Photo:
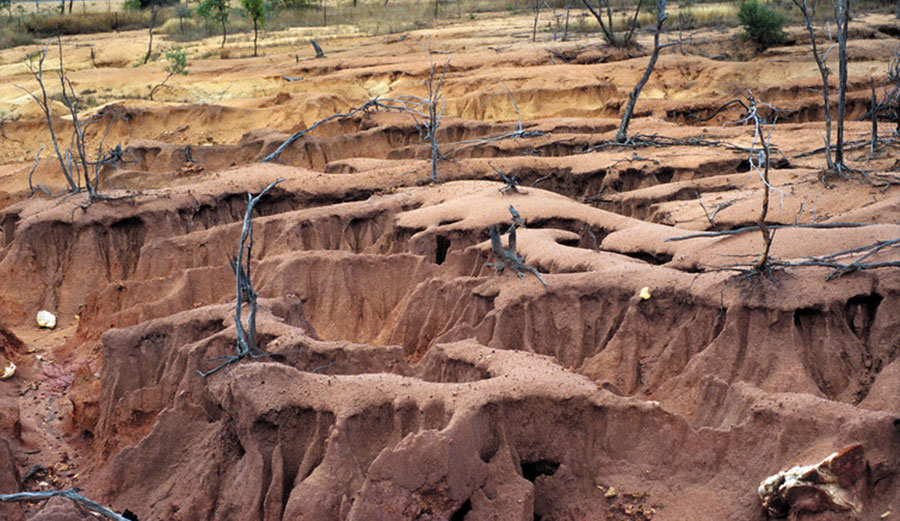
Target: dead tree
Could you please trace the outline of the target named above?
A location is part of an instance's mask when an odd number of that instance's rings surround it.
[[[624,38],[620,40],[616,37],[613,22],[612,8],[610,0],[602,0],[598,8],[601,10],[605,7],[607,20],[605,22],[601,13],[593,8],[588,0],[582,0],[583,3],[599,23],[604,39],[608,45],[615,47],[622,47],[631,45],[634,33],[637,26],[637,19],[644,0],[639,0],[634,12],[632,19]]]
[[[431,152],[431,182],[438,182],[437,169],[438,161],[443,158],[439,148],[437,133],[439,129],[446,105],[444,101],[442,89],[446,70],[452,57],[452,55],[444,64],[438,76],[436,66],[433,60],[431,62],[429,75],[424,81],[426,97],[415,96],[411,95],[400,96],[391,100],[399,105],[387,107],[409,113],[413,117],[416,127],[422,139],[430,144]]]
[[[432,176],[431,177],[432,182],[437,182],[437,163],[441,156],[438,146],[437,133],[445,107],[442,90],[445,72],[450,60],[449,57],[443,67],[439,78],[436,78],[435,72],[435,65],[433,61],[431,62],[430,73],[425,85],[427,96],[427,103],[428,117],[425,123],[426,134],[422,138],[429,141],[431,149]]]
[[[528,271],[535,275],[546,288],[548,285],[536,269],[524,263],[524,258],[517,254],[516,233],[517,227],[524,226],[522,219],[514,207],[510,205],[509,210],[512,216],[512,223],[507,232],[508,238],[508,244],[506,248],[503,247],[501,236],[492,224],[489,229],[491,244],[491,250],[496,260],[494,263],[488,263],[488,266],[495,268],[498,273],[502,273],[505,268],[509,268],[518,276],[520,280],[524,281],[524,275],[521,270]]]
[[[819,70],[822,81],[822,89],[821,93],[823,97],[825,117],[825,147],[826,165],[829,170],[834,170],[835,166],[832,160],[831,147],[831,129],[832,117],[830,99],[830,88],[828,80],[830,72],[825,64],[828,55],[834,47],[832,46],[822,54],[818,52],[814,30],[812,24],[812,17],[808,10],[807,0],[794,0],[794,4],[799,8],[804,18],[807,31],[811,39],[811,48],[813,56]]]
[[[70,192],[75,193],[79,191],[79,186],[72,174],[71,169],[67,166],[66,157],[60,149],[53,123],[53,119],[51,111],[51,105],[43,79],[43,65],[48,53],[48,48],[45,46],[38,50],[36,66],[33,61],[28,61],[26,64],[32,76],[38,84],[40,91],[39,96],[21,87],[18,87],[27,93],[38,105],[46,120],[52,143],[62,171],[69,186]]]
[[[763,195],[758,222],[759,229],[763,239],[763,246],[761,254],[753,265],[755,272],[764,273],[768,269],[770,248],[774,234],[774,230],[769,231],[766,221],[769,203],[770,184],[769,180],[770,160],[770,152],[769,143],[766,138],[762,120],[757,110],[758,101],[751,96],[748,100],[748,114],[744,120],[754,125],[754,135],[749,160],[750,168],[759,175],[763,183]],[[761,151],[754,153],[757,142],[761,147]],[[774,120],[771,127],[774,128]]]
[[[198,374],[205,377],[246,357],[258,358],[267,355],[258,351],[256,333],[257,293],[252,284],[251,275],[251,258],[253,242],[253,233],[252,212],[254,207],[269,190],[285,179],[281,178],[271,183],[255,197],[248,193],[248,203],[244,217],[237,256],[228,259],[235,276],[236,290],[236,302],[235,313],[233,317],[236,329],[236,354],[214,358],[209,361],[224,360],[220,365],[205,373],[198,370]],[[245,300],[249,305],[249,310],[245,324],[242,321],[242,311]]]
[[[848,72],[847,67],[848,58],[847,53],[848,26],[850,15],[850,0],[832,0],[835,14],[835,22],[838,28],[838,47],[839,77],[837,111],[837,126],[834,165],[839,172],[844,169],[844,123]]]
[[[662,27],[668,16],[665,11],[666,5],[666,0],[657,0],[657,21],[654,33],[654,47],[646,69],[642,77],[629,95],[629,99],[618,130],[616,136],[617,143],[625,143],[627,140],[627,131],[633,113],[634,107],[642,89],[648,80],[658,59],[659,53],[661,49],[674,45],[675,43],[660,44],[660,36]]]
[[[72,488],[67,490],[61,490],[34,492],[25,492],[9,494],[0,494],[0,502],[30,502],[43,501],[58,496],[67,498],[93,512],[97,515],[105,517],[114,521],[129,521],[128,518],[122,516],[94,501],[87,498],[79,493],[82,490],[78,488]]]

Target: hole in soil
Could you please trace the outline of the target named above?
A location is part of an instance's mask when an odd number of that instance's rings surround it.
[[[560,238],[556,240],[557,243],[565,246],[574,247],[579,247],[581,241],[580,238]]]
[[[655,173],[655,176],[658,183],[663,184],[669,183],[672,179],[674,175],[674,169],[666,167],[662,169]]]
[[[443,263],[446,259],[447,254],[450,247],[451,243],[450,239],[439,234],[436,238],[435,259],[435,263],[439,265]]]
[[[791,168],[790,162],[786,159],[783,158],[776,161],[770,159],[770,165],[771,169],[784,169]],[[738,173],[744,173],[750,171],[750,164],[748,159],[743,159],[737,164],[736,171]]]
[[[856,295],[848,300],[844,310],[847,323],[851,330],[857,337],[866,340],[879,306],[884,297],[877,293],[873,293],[868,295]]]
[[[466,514],[472,509],[471,500],[467,499],[452,515],[450,518],[451,521],[464,521]]]
[[[522,473],[523,477],[529,481],[534,482],[540,475],[553,476],[560,465],[560,463],[550,460],[539,460],[532,462],[523,462],[521,465]]]
[[[481,460],[485,463],[489,463],[493,458],[499,450],[499,446],[496,440],[492,440],[494,441],[486,446],[481,448],[479,452],[479,456]]]
[[[617,252],[623,255],[640,260],[644,261],[650,264],[657,265],[662,265],[671,261],[674,255],[663,253],[654,253],[642,251],[636,252]]]

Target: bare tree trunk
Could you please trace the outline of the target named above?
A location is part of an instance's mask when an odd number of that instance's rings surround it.
[[[566,12],[564,28],[562,39],[562,41],[567,41],[568,30],[569,26],[569,21],[571,5],[571,0],[566,0]]]
[[[254,31],[254,49],[253,56],[256,57],[258,56],[257,50],[258,30],[258,22],[256,18],[253,19]]]
[[[69,0],[69,3],[68,12],[70,16],[72,13],[74,0]]]
[[[608,27],[604,21],[602,15],[591,6],[588,0],[581,0],[598,22],[600,26],[605,40],[609,45],[618,46],[614,35],[612,26],[611,13],[607,12],[610,19]],[[607,0],[607,9],[609,9],[609,5]]]
[[[830,99],[830,88],[828,80],[830,72],[823,61],[828,52],[826,51],[825,56],[819,54],[817,47],[816,40],[812,23],[812,17],[809,13],[807,7],[807,0],[794,0],[795,5],[799,8],[804,16],[807,30],[811,39],[812,52],[822,79],[822,93],[824,102],[825,120],[825,147],[826,165],[829,170],[834,169],[834,164],[832,160],[831,147],[831,129],[832,117]]]
[[[659,51],[663,48],[673,45],[672,43],[660,45],[660,36],[662,27],[668,16],[665,12],[666,4],[666,0],[658,0],[658,15],[657,22],[654,34],[654,48],[646,69],[642,77],[629,95],[629,99],[618,130],[616,136],[616,142],[623,143],[627,141],[627,130],[633,113],[634,107],[642,89],[648,80],[654,68],[659,55]]]
[[[226,20],[225,19],[223,15],[222,19],[223,37],[223,39],[221,44],[221,48],[224,49],[224,46],[226,42],[227,34]]]
[[[838,5],[836,22],[838,26],[839,83],[838,90],[837,125],[837,138],[835,150],[835,162],[837,167],[840,168],[844,165],[843,148],[844,140],[844,123],[846,99],[847,79],[847,46],[850,0],[837,0]]]
[[[535,42],[536,40],[536,31],[539,17],[540,9],[540,0],[535,0],[534,9],[534,17],[533,30],[532,41]]]
[[[427,101],[429,114],[427,129],[427,135],[431,146],[432,182],[437,182],[438,178],[437,173],[437,167],[438,161],[441,157],[438,145],[437,133],[443,113],[444,107],[442,88],[444,75],[449,59],[443,67],[440,78],[436,80],[435,75],[436,71],[434,62],[432,62],[429,78],[426,82],[426,90],[428,97]]]
[[[769,145],[765,140],[764,129],[762,129],[758,117],[754,120],[763,150],[764,159],[763,176],[763,202],[762,202],[758,225],[763,238],[763,249],[754,266],[755,271],[762,271],[768,266],[768,257],[772,240],[772,234],[767,227],[766,220],[769,202],[769,170],[770,166],[769,155]]]
[[[873,156],[877,145],[878,137],[877,113],[878,111],[877,96],[875,88],[875,84],[874,77],[870,77],[870,84],[872,95],[870,104],[871,122],[871,137],[869,157]]]

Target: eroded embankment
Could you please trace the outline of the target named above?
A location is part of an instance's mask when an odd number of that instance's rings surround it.
[[[82,336],[117,326],[102,337],[104,368],[97,384],[84,376],[75,387],[95,386],[102,394],[74,393],[74,426],[91,444],[99,470],[89,483],[109,504],[158,518],[261,519],[357,519],[501,515],[508,519],[561,518],[643,511],[658,519],[683,519],[717,482],[733,483],[700,518],[759,517],[754,484],[803,455],[861,441],[876,475],[867,485],[866,513],[893,502],[896,462],[895,403],[889,378],[896,370],[898,278],[884,270],[818,285],[823,272],[797,272],[773,285],[766,281],[729,284],[725,274],[685,272],[679,268],[727,243],[730,252],[754,246],[729,238],[667,244],[664,239],[684,232],[593,209],[539,188],[504,197],[491,182],[448,182],[340,204],[298,204],[289,180],[255,218],[254,282],[263,298],[258,328],[266,358],[245,361],[205,378],[197,374],[234,350],[232,275],[224,262],[240,232],[237,210],[193,228],[182,224],[143,240],[127,273],[87,298],[79,325]],[[545,274],[550,286],[491,273],[486,228],[508,224],[511,203],[527,225],[519,231],[518,251]],[[853,239],[864,242],[895,230],[873,227]],[[25,241],[31,227],[20,227],[12,242]],[[651,287],[651,299],[637,296],[643,286]],[[606,497],[610,485],[623,496]]]
[[[234,338],[227,306],[207,307],[107,333],[104,338],[103,396],[99,405],[98,435],[110,459],[93,484],[113,505],[134,507],[141,517],[231,519],[366,519],[453,518],[462,514],[518,519],[621,515],[626,507],[659,519],[679,519],[691,511],[700,520],[730,515],[759,519],[754,484],[783,461],[825,446],[860,441],[866,445],[875,478],[864,487],[870,498],[865,511],[879,511],[894,495],[897,442],[893,414],[866,411],[804,394],[766,393],[747,383],[728,383],[711,375],[702,379],[698,403],[717,403],[699,430],[657,404],[619,396],[599,389],[595,382],[567,370],[550,358],[513,350],[488,348],[473,340],[433,345],[415,367],[408,367],[396,349],[312,340],[298,298],[264,300],[259,328],[271,357],[201,378],[195,370],[210,368],[209,357],[230,352]],[[696,513],[709,487],[717,489],[716,503]],[[771,432],[793,432],[792,436],[771,436]],[[622,498],[605,494],[613,486]]]

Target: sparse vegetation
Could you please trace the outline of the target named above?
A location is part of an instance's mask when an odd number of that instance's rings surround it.
[[[742,36],[757,43],[760,49],[765,49],[771,46],[783,43],[786,39],[783,27],[787,20],[786,16],[769,8],[755,0],[743,0],[739,6],[738,17],[744,30]]]
[[[152,88],[149,97],[152,101],[154,93],[159,89],[162,88],[171,77],[175,75],[188,75],[186,52],[181,47],[177,47],[166,52],[165,57],[168,63],[165,69],[167,75],[163,81]]]
[[[253,42],[253,55],[254,57],[258,56],[257,44],[258,38],[258,29],[265,25],[265,18],[266,12],[263,0],[240,0],[243,8],[247,13],[253,22],[254,39]]]
[[[221,46],[223,49],[227,38],[227,25],[229,17],[230,0],[202,0],[197,9],[198,14],[202,17],[213,22],[221,23],[222,31],[222,41]]]

